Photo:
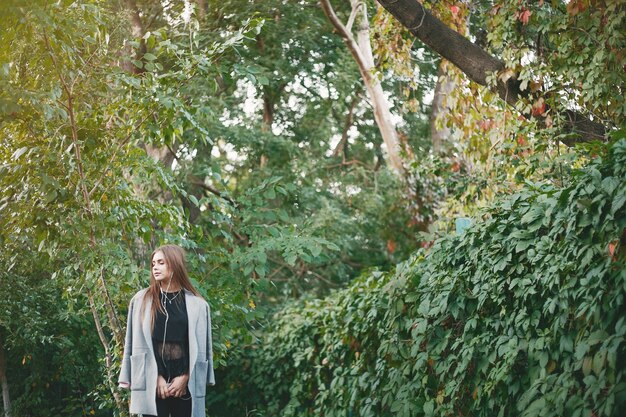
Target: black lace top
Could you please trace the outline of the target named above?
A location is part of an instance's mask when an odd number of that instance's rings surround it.
[[[181,289],[180,291],[171,293],[161,293],[161,302],[165,305],[166,315],[158,309],[155,319],[155,323],[152,337],[154,350],[158,368],[158,373],[164,377],[169,383],[174,377],[189,373],[188,320],[186,308],[184,291]]]

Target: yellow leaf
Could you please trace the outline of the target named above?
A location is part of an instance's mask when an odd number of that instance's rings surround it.
[[[510,68],[507,68],[500,72],[499,76],[498,76],[501,81],[505,83],[512,77],[516,74],[515,73],[514,70]]]
[[[444,401],[444,392],[445,391],[442,390],[438,391],[436,399],[437,404],[442,405]]]

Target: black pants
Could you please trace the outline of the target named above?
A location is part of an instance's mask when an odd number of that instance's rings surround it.
[[[162,399],[157,397],[156,402],[158,415],[156,416],[145,415],[144,417],[191,417],[192,407],[192,401],[188,389],[187,392],[184,396],[179,398],[173,397]]]

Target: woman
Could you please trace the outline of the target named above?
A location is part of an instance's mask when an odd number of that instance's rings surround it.
[[[141,414],[145,417],[204,417],[206,385],[214,385],[211,326],[209,306],[190,282],[185,266],[184,251],[176,245],[165,245],[152,252],[150,286],[140,291],[132,298],[129,308],[123,360],[119,380],[120,387],[131,389],[130,414]]]

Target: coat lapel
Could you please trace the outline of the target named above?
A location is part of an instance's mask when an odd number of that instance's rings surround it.
[[[142,329],[145,341],[150,351],[153,352],[151,320],[151,308],[152,300],[147,296],[149,292],[146,292],[142,300],[145,305],[141,322],[142,324]]]
[[[195,302],[195,296],[189,291],[185,289],[185,297],[188,321],[189,354],[190,355],[189,360],[190,370],[192,370],[197,359],[198,352],[197,349],[198,344],[196,334],[196,328],[199,315],[197,306]]]

